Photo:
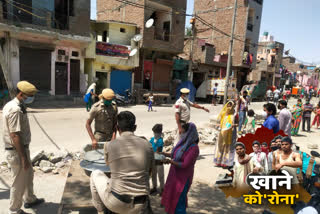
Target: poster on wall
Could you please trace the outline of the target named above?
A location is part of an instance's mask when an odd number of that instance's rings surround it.
[[[99,55],[110,56],[115,57],[119,57],[128,59],[130,51],[128,47],[127,46],[117,45],[101,42],[97,42],[96,45],[96,54]]]

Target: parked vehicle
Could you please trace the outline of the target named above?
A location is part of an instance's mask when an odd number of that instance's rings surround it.
[[[258,100],[260,101],[265,99],[266,92],[267,90],[267,86],[266,81],[259,81],[258,84],[256,84],[244,85],[241,91],[241,92],[246,90],[249,91],[249,95],[251,100]]]
[[[224,78],[213,78],[203,82],[197,90],[196,95],[197,98],[205,98],[209,101],[207,102],[211,102],[213,95],[213,87],[214,89],[216,83],[218,84],[217,89],[217,101],[218,103],[222,103],[224,98],[225,85],[226,79]],[[234,99],[237,94],[236,83],[236,79],[230,79],[228,90],[228,99]]]
[[[129,89],[128,88],[125,92],[127,93],[125,95],[121,95],[116,93],[115,96],[115,100],[117,105],[120,106],[132,105],[136,105],[136,97],[134,97]]]

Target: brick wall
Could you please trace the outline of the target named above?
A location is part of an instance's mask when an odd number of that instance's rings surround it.
[[[283,58],[282,63],[288,70],[288,71],[293,72],[301,71],[302,73],[305,72],[310,72],[310,70],[305,69],[301,69],[299,66],[302,64],[294,63],[290,63],[290,58]]]
[[[234,1],[228,0],[218,0],[214,1],[210,0],[195,0],[195,10],[198,15],[203,19],[217,28],[230,35],[231,34],[231,30],[233,14]],[[242,41],[235,40],[233,50],[233,65],[237,66],[242,65],[242,62],[245,45],[244,41],[246,40],[247,36],[247,22],[249,10],[248,4],[246,0],[239,0],[236,20],[235,33],[236,37]],[[196,23],[197,30],[201,32],[196,35],[200,38],[205,39],[216,47],[216,54],[219,54],[223,52],[228,52],[229,46],[229,42],[230,38],[216,31],[212,30],[198,21]],[[220,10],[213,12],[199,12],[201,11],[205,11],[223,8],[227,7],[232,7],[232,9],[226,9]],[[252,49],[254,56],[256,56],[256,48]],[[257,38],[249,38],[254,42]],[[258,38],[259,34],[258,32],[257,35],[251,35]],[[256,15],[261,17],[261,13]],[[257,11],[259,13],[262,11]]]
[[[146,7],[149,9],[138,8],[134,6],[128,5],[119,9],[118,9],[123,3],[118,2],[115,0],[97,0],[97,20],[112,20],[133,23],[137,24],[138,29],[137,32],[143,35],[142,48],[150,49],[158,51],[170,52],[175,53],[179,53],[183,51],[183,45],[185,22],[185,17],[178,15],[173,15],[171,19],[171,36],[169,41],[154,40],[154,28],[152,27],[148,29],[145,28],[145,21],[149,18],[149,14],[153,12],[152,7]],[[172,8],[172,13],[175,14],[175,13],[186,9],[186,0],[177,0],[173,1],[169,0],[154,0],[150,1],[167,6]],[[145,0],[136,0],[136,3],[143,5],[147,4]]]

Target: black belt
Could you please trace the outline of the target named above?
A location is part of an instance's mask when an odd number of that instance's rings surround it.
[[[132,203],[137,204],[144,204],[146,201],[148,196],[146,195],[141,196],[133,197],[129,195],[121,195],[113,191],[111,191],[112,195],[118,199],[119,200],[125,203],[131,203],[133,198],[134,202]]]
[[[17,150],[13,147],[9,147],[11,148],[5,148],[5,150],[12,151],[13,150]],[[24,148],[27,149],[29,148],[29,145],[24,145]]]

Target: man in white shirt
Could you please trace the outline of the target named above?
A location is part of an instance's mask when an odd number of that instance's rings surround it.
[[[268,103],[269,101],[270,103],[272,96],[272,91],[270,88],[266,93]]]
[[[291,124],[292,116],[291,112],[287,109],[287,102],[285,100],[281,100],[279,103],[279,107],[280,111],[278,119],[279,121],[279,126],[280,130],[283,130],[285,134],[291,137]]]
[[[250,156],[254,158],[261,166],[263,168],[263,172],[264,174],[268,173],[268,164],[267,157],[266,153],[262,152],[261,150],[261,146],[259,142],[258,141],[254,141],[252,145],[254,153],[253,151],[250,155]]]
[[[280,89],[276,89],[274,92],[274,103],[277,104],[280,97],[280,93],[282,93],[278,90]]]

